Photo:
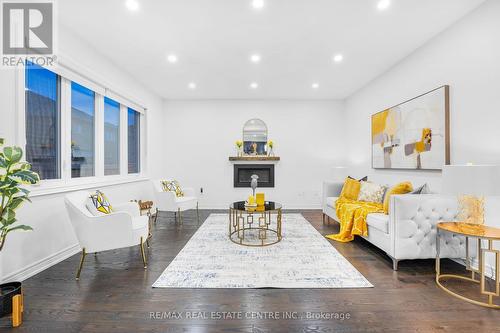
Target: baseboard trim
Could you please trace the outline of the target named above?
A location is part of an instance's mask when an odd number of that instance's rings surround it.
[[[64,260],[78,253],[81,249],[79,244],[74,244],[58,252],[38,261],[31,264],[17,271],[7,275],[3,277],[3,282],[15,281],[19,281],[21,282],[39,273]]]
[[[487,263],[485,263],[485,276],[493,280],[495,279],[495,275],[496,275],[495,271],[495,267]],[[479,263],[477,259],[473,257],[471,265],[477,269]],[[466,264],[464,259],[451,259],[454,261],[466,267]]]

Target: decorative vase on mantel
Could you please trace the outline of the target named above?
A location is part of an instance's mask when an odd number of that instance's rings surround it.
[[[241,140],[237,140],[235,143],[236,147],[236,151],[237,157],[242,157],[243,155],[243,142]]]
[[[268,148],[269,148],[267,156],[270,157],[274,157],[275,155],[273,150],[274,146],[274,142],[271,140],[269,140],[267,144]]]
[[[274,148],[270,148],[268,152],[268,157],[274,157],[275,155],[273,149]]]

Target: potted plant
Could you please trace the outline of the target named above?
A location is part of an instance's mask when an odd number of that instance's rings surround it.
[[[31,164],[22,161],[23,150],[18,147],[4,147],[0,152],[0,252],[3,248],[8,234],[14,231],[30,231],[33,229],[29,226],[16,224],[16,211],[24,202],[29,201],[29,191],[21,185],[34,184],[39,183],[39,175],[31,170]],[[12,297],[21,293],[21,282],[12,282],[5,284],[0,284],[0,317],[12,313]],[[0,148],[4,143],[4,139],[0,138]]]

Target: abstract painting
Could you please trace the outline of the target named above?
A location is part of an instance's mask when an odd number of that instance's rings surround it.
[[[441,170],[444,165],[449,164],[450,155],[449,142],[449,86],[443,86],[378,113],[372,115],[372,167],[376,169],[408,169]]]

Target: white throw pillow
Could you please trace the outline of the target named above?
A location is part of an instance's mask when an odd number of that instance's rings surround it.
[[[361,185],[359,194],[358,201],[370,202],[379,203],[383,203],[384,195],[388,187],[367,181],[361,181]]]

